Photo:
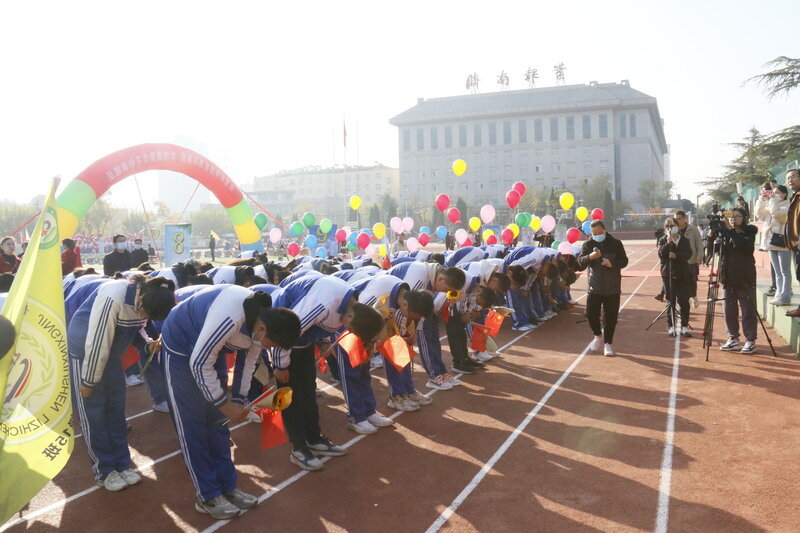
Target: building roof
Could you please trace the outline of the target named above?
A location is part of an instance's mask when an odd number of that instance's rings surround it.
[[[255,179],[262,179],[272,177],[279,177],[302,176],[324,174],[334,174],[366,171],[387,169],[390,170],[398,170],[392,167],[389,167],[380,163],[376,163],[378,164],[365,166],[361,165],[357,166],[352,165],[329,167],[307,167],[296,169],[279,171],[273,174],[261,176],[256,176]]]

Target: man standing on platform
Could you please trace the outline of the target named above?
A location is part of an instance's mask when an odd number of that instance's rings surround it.
[[[786,230],[787,244],[794,252],[794,256],[796,268],[796,279],[800,282],[800,252],[791,244],[797,242],[796,239],[799,233],[798,228],[800,228],[800,217],[798,217],[798,210],[800,207],[796,204],[800,203],[800,194],[797,194],[800,189],[800,169],[795,168],[787,171],[786,176],[786,187],[792,191]],[[795,317],[800,317],[800,306],[794,309],[786,312],[786,316]]]

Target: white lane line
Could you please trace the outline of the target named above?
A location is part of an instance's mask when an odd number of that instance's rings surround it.
[[[505,453],[556,391],[589,351],[590,343],[586,347],[561,376],[548,390],[545,394],[509,436],[488,461],[432,524],[427,530],[427,533],[437,532],[455,512]],[[625,308],[633,297],[649,278],[645,277],[620,307],[620,311]]]
[[[668,524],[674,444],[675,424],[678,383],[678,377],[680,362],[680,336],[676,336],[674,350],[672,375],[670,389],[664,447],[661,465],[658,503],[655,529],[655,533],[666,533],[668,529]]]

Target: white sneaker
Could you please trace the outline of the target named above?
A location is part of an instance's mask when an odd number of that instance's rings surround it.
[[[517,327],[516,326],[512,327],[512,330],[522,332],[529,331],[534,328],[533,327],[533,326],[529,324],[527,324]]]
[[[676,336],[675,335],[675,331],[674,327],[670,326],[668,329],[668,335],[672,337]]]
[[[463,383],[459,379],[452,375],[452,374],[447,373],[442,375],[452,387],[453,386],[461,385]]]
[[[373,357],[372,358],[370,362],[370,367],[371,369],[382,368],[384,363],[383,362],[383,358],[381,355],[377,355]]]
[[[604,346],[604,355],[608,357],[614,356],[614,352],[611,344],[606,343]]]
[[[411,412],[419,410],[419,405],[409,400],[403,395],[396,395],[389,398],[387,402],[387,406],[392,409],[399,411]]]
[[[373,434],[377,432],[377,428],[373,425],[367,420],[362,421],[357,423],[348,423],[348,428],[360,434],[364,435],[368,435]]]
[[[166,401],[162,401],[164,402],[157,403],[153,405],[153,410],[158,412],[169,413],[170,411],[168,404]]]
[[[687,327],[682,327],[680,333],[681,336],[686,337],[690,337],[692,336]]]
[[[602,348],[603,342],[603,337],[599,335],[597,337],[596,335],[590,345],[590,350],[595,352],[599,352]]]
[[[427,396],[416,391],[413,393],[405,395],[407,399],[421,406],[432,404],[433,400],[431,397]]]
[[[699,305],[699,301],[697,297],[694,297],[690,298],[691,307],[693,308],[697,308]]]
[[[130,387],[132,386],[136,386],[140,385],[144,383],[144,380],[139,377],[141,376],[135,375],[131,375],[126,377],[126,386]]]
[[[493,356],[486,352],[475,352],[472,357],[475,360],[479,362],[485,362],[490,360],[494,357]]]
[[[124,480],[127,485],[133,485],[139,483],[142,479],[139,473],[132,469],[127,469],[119,473],[120,477]]]
[[[128,485],[119,472],[113,471],[106,476],[104,480],[96,482],[97,484],[105,488],[106,490],[114,492],[119,491],[127,487]]]
[[[720,348],[721,350],[726,351],[730,351],[735,350],[740,348],[740,343],[738,339],[729,338]]]
[[[426,385],[429,388],[440,390],[450,390],[453,386],[448,381],[441,376],[436,376],[429,379]]]
[[[377,412],[367,417],[367,421],[374,426],[379,428],[382,427],[388,427],[393,425],[393,421]]]
[[[258,413],[257,413],[252,410],[249,410],[245,418],[251,422],[261,424],[262,420]]]
[[[749,341],[746,341],[743,347],[741,348],[740,353],[747,354],[754,353],[756,350],[755,342],[747,340]]]

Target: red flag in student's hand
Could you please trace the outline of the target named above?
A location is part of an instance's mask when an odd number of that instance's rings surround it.
[[[413,352],[407,342],[400,335],[393,335],[377,346],[378,351],[388,359],[399,373],[410,363]]]
[[[369,357],[361,339],[350,331],[341,337],[338,342],[341,348],[344,349],[348,356],[351,367],[355,368],[361,364],[365,363]]]
[[[235,369],[236,359],[236,352],[226,352],[226,364],[228,380],[228,387],[232,387],[233,385]]]
[[[260,417],[262,421],[261,428],[261,446],[264,451],[270,448],[284,443],[288,440],[286,436],[284,424],[281,411],[277,411],[269,409],[264,409],[258,408],[256,412]]]
[[[136,348],[131,345],[126,350],[123,354],[122,359],[122,364],[123,370],[126,370],[133,365],[140,361],[140,357],[138,352]]]
[[[315,344],[314,351],[315,357],[317,361],[317,367],[321,373],[327,373],[328,369],[327,359],[325,357],[321,357],[321,352],[319,346]]]
[[[441,317],[445,324],[449,323],[450,313],[450,301],[448,300],[444,302],[444,303],[440,310],[440,313]]]
[[[481,352],[486,352],[487,336],[487,327],[483,325],[474,323],[472,325],[472,339],[471,348],[476,351]]]
[[[487,328],[487,334],[490,336],[495,336],[498,334],[503,322],[505,318],[503,315],[492,310],[489,310],[486,319],[484,323]]]

